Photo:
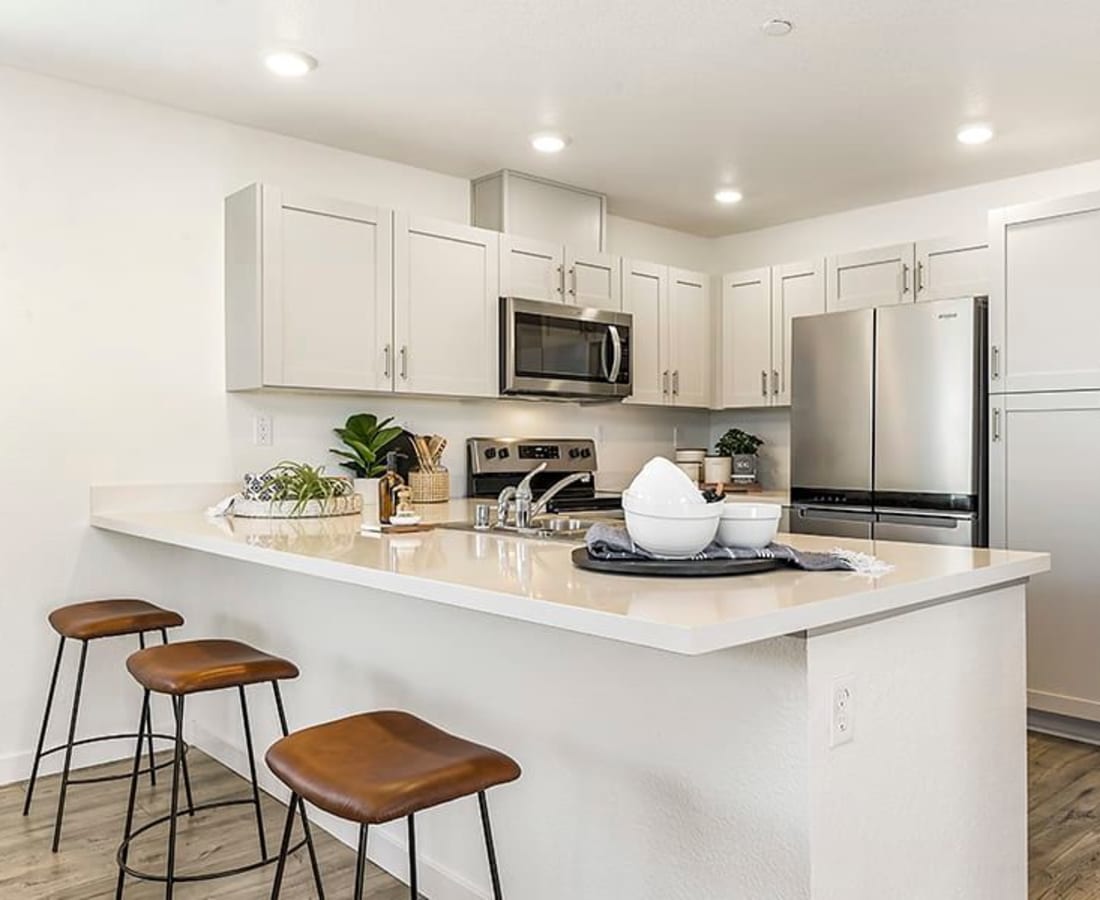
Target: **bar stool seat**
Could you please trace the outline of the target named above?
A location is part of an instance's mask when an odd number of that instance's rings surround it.
[[[154,647],[132,654],[127,660],[127,667],[132,676],[144,687],[154,692],[177,696],[299,677],[299,669],[288,660],[268,654],[238,641],[219,639],[205,639]]]
[[[107,599],[73,604],[53,610],[48,615],[49,624],[57,633],[66,638],[80,640],[90,640],[109,637],[135,634],[183,626],[184,618],[176,612],[158,607],[146,601],[138,599]]]
[[[301,730],[277,742],[267,751],[266,760],[272,771],[296,794],[329,813],[353,822],[380,824],[514,780],[522,774],[519,765],[505,754],[450,734],[410,714],[398,711],[377,711],[353,716]]]

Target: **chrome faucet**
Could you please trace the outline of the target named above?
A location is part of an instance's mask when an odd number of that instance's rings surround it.
[[[517,486],[504,488],[498,496],[497,509],[497,527],[508,527],[508,508],[514,505],[514,527],[518,530],[530,530],[533,519],[542,513],[550,501],[563,489],[576,482],[589,480],[592,476],[587,472],[574,472],[562,478],[545,491],[536,502],[531,486],[534,478],[546,469],[547,463],[543,462],[528,473]]]
[[[550,500],[565,488],[575,483],[592,479],[590,472],[575,472],[559,480],[544,492],[531,508],[531,519],[535,518],[545,510]]]
[[[515,489],[514,495],[515,515],[515,527],[520,530],[525,530],[530,528],[534,500],[531,486],[533,479],[547,468],[547,463],[544,461],[527,473]]]

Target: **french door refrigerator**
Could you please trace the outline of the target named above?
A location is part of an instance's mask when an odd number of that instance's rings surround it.
[[[791,434],[792,532],[859,538],[979,546],[988,545],[985,348],[987,312],[986,299],[972,297],[801,317],[792,322]]]

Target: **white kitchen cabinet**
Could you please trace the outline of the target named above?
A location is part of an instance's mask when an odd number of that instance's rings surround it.
[[[721,370],[719,380],[721,408],[756,407],[770,405],[770,375],[772,367],[772,268],[766,267],[747,271],[727,274],[723,279],[720,313],[721,350],[719,364]]]
[[[985,235],[975,236],[959,236],[917,242],[915,288],[917,302],[972,296],[984,296],[989,294],[990,282],[988,239]]]
[[[498,396],[499,234],[488,230],[448,222],[398,214],[394,222],[394,301],[395,389],[399,392],[470,396]]]
[[[706,408],[710,402],[712,309],[710,296],[709,277],[703,273],[670,268],[668,274],[667,324],[669,355],[667,364],[670,371],[668,399],[677,406]]]
[[[911,242],[852,253],[830,256],[827,260],[827,294],[826,307],[828,312],[874,307],[914,301],[914,279],[915,247]]]
[[[1052,571],[1034,578],[1027,588],[1029,706],[1038,710],[1100,721],[1100,655],[1096,651],[1096,635],[1100,633],[1100,604],[1097,599],[1095,567],[1097,536],[1100,532],[1100,479],[1091,476],[1100,442],[1100,391],[1002,395],[993,399],[994,407],[1003,409],[1000,441],[992,443],[994,460],[991,469],[991,529],[1009,549],[1051,552]]]
[[[560,244],[509,235],[501,235],[499,239],[500,245],[500,290],[502,296],[544,301],[563,301],[563,249]]]
[[[632,395],[623,402],[639,404],[665,404],[670,388],[670,378],[668,364],[667,330],[663,324],[668,292],[668,267],[632,259],[624,259],[622,264],[623,280],[623,311],[633,314],[631,360],[633,388]]]
[[[227,389],[248,390],[267,386],[371,391],[391,388],[392,275],[391,265],[392,211],[339,200],[298,195],[269,185],[252,184],[225,199],[225,280]]]
[[[990,215],[992,289],[990,296],[990,390],[997,393],[1089,390],[1100,389],[1100,352],[1097,341],[1100,323],[1100,193],[997,210]]]
[[[790,406],[791,362],[791,334],[792,322],[797,317],[824,313],[826,308],[825,287],[825,258],[816,259],[773,267],[771,281],[772,344],[771,359],[771,405]]]
[[[622,262],[620,257],[609,254],[593,252],[580,253],[567,246],[564,251],[563,283],[567,302],[578,306],[617,311],[622,311]]]

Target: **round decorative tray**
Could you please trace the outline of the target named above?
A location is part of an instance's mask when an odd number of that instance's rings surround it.
[[[251,500],[239,496],[234,502],[232,515],[244,518],[291,519],[306,518],[319,518],[360,514],[362,510],[362,497],[358,494],[351,494],[324,500],[309,500],[297,512],[298,501]]]
[[[743,575],[772,570],[781,566],[781,561],[774,559],[714,559],[606,560],[593,558],[589,555],[587,547],[579,547],[572,552],[572,563],[579,568],[597,572],[622,575],[676,577],[710,577]]]

